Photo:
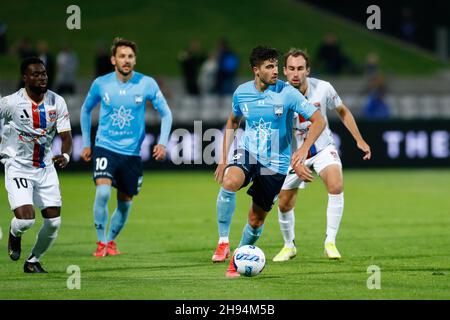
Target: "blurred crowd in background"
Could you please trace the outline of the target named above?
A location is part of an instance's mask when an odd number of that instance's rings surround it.
[[[241,66],[248,64],[247,57],[239,56],[228,39],[224,37],[218,40],[213,48],[204,48],[200,40],[194,38],[182,49],[172,57],[174,63],[178,63],[180,72],[182,85],[183,105],[195,105],[199,99],[211,96],[229,99],[240,81],[238,72]],[[364,97],[364,101],[360,101],[358,116],[373,119],[386,119],[392,116],[392,104],[386,97],[389,93],[389,86],[387,73],[380,68],[380,55],[376,52],[367,52],[363,65],[354,62],[346,53],[346,49],[336,34],[329,32],[324,34],[320,45],[313,51],[308,50],[312,60],[310,77],[338,79],[343,76],[359,78],[363,83],[359,88],[357,94]],[[12,55],[21,60],[31,56],[37,56],[46,64],[49,81],[49,88],[62,95],[85,95],[85,88],[81,88],[77,73],[79,66],[79,61],[76,53],[68,42],[62,43],[50,42],[44,39],[30,39],[25,37],[18,39],[7,39],[8,28],[6,24],[0,21],[0,55]],[[416,36],[417,26],[414,13],[408,6],[401,10],[401,16],[398,22],[396,37],[408,43],[416,44]],[[98,42],[95,47],[93,76],[97,77],[113,71],[114,69],[110,61],[110,52],[108,43]],[[155,77],[163,92],[170,101],[174,90],[179,97],[181,89],[168,84],[162,77]],[[280,60],[280,79],[284,78],[282,72],[282,60]],[[18,89],[23,86],[19,78],[17,85]],[[445,102],[440,103],[445,107]]]

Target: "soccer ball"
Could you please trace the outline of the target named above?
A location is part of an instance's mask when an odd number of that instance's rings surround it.
[[[239,274],[250,277],[255,276],[262,272],[265,266],[265,256],[262,250],[256,246],[250,245],[245,245],[238,248],[235,252],[233,258],[233,262],[236,269]]]

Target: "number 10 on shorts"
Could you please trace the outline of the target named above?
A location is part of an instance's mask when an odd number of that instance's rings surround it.
[[[96,158],[96,168],[97,172],[99,170],[105,170],[107,166],[108,163],[107,158],[103,157],[101,158]]]

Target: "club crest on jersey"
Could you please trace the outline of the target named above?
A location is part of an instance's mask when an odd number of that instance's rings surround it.
[[[143,96],[141,95],[135,95],[135,104],[141,104],[143,101]]]
[[[322,107],[321,106],[320,102],[316,102],[312,104],[314,105],[314,106],[318,108]]]
[[[55,122],[57,118],[57,115],[56,110],[50,110],[48,113],[50,123],[51,122]]]
[[[274,112],[277,117],[281,117],[283,114],[283,105],[275,105],[274,108]]]

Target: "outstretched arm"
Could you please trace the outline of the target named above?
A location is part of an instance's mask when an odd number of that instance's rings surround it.
[[[363,160],[370,160],[371,156],[371,150],[369,145],[365,141],[362,137],[359,130],[355,120],[352,114],[348,108],[342,103],[336,110],[341,120],[351,134],[355,140],[358,148],[364,152]]]

